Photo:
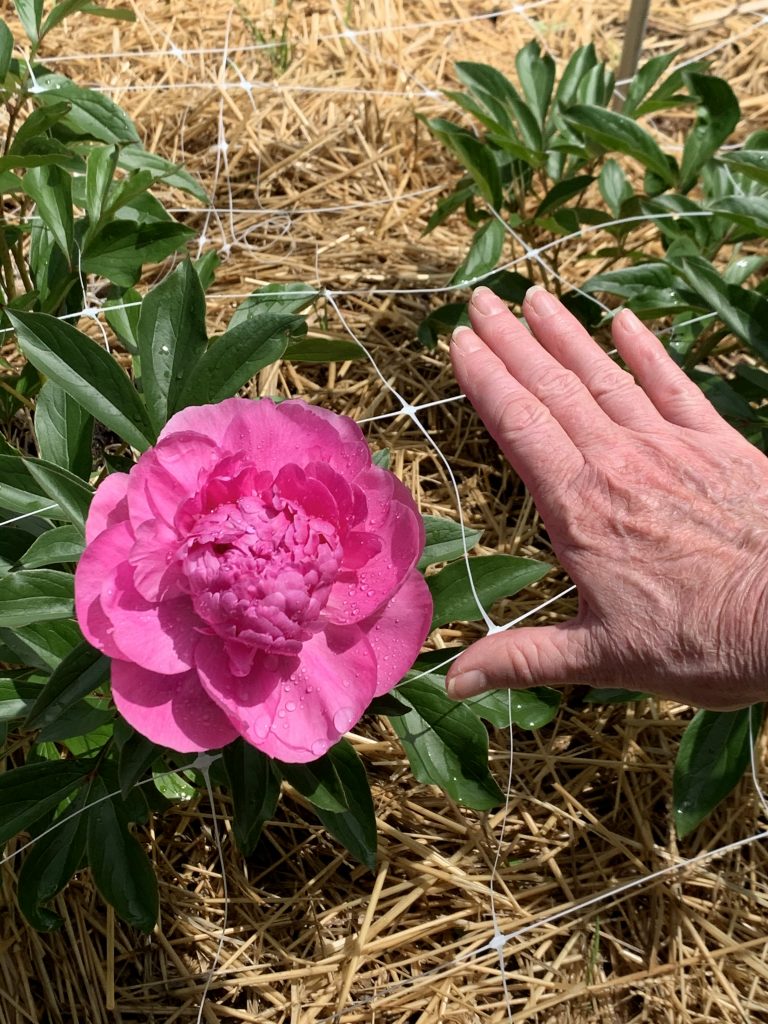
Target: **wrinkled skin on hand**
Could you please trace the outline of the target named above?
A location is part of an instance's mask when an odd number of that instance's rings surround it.
[[[456,330],[451,348],[457,379],[502,451],[531,491],[560,561],[578,587],[580,611],[573,621],[551,626],[520,628],[481,639],[452,665],[448,678],[449,693],[459,699],[492,688],[581,683],[641,690],[709,709],[734,709],[768,697],[768,459],[722,419],[694,383],[678,368],[655,336],[626,309],[613,320],[613,342],[630,372],[622,371],[554,297],[537,287],[529,292],[522,309],[530,331],[487,289],[477,289],[470,305],[472,327]]]

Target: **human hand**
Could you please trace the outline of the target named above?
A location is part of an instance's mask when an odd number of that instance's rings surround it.
[[[494,688],[581,683],[641,690],[709,709],[734,709],[768,697],[768,459],[722,419],[699,389],[670,358],[657,338],[627,309],[613,321],[613,342],[631,373],[621,370],[555,298],[539,287],[530,290],[522,307],[530,332],[489,289],[478,288],[470,304],[471,328],[457,328],[450,348],[457,380],[501,449],[530,490],[561,563],[579,589],[579,612],[572,622],[496,633],[475,643],[450,667],[447,692],[458,699]]]

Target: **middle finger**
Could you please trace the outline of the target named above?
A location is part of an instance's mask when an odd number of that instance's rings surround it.
[[[480,288],[474,292],[469,307],[471,321],[474,329],[502,361],[510,373],[519,383],[544,404],[579,449],[595,446],[617,430],[617,425],[597,403],[577,374],[557,360],[526,328],[508,309],[505,303],[487,288]]]

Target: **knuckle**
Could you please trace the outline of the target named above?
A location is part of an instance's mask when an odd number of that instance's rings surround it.
[[[536,401],[526,397],[512,393],[507,393],[499,399],[494,410],[494,421],[497,425],[498,433],[501,438],[508,438],[531,431],[542,431],[551,419],[551,415],[546,408]]]
[[[617,397],[628,399],[640,390],[631,375],[616,367],[603,367],[592,374],[587,383],[588,390],[598,402]]]
[[[571,371],[559,366],[547,366],[539,371],[532,382],[532,391],[545,402],[557,399],[575,397],[581,387],[581,383]]]

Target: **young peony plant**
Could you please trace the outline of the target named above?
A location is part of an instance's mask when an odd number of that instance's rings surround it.
[[[76,612],[82,631],[91,644],[112,658],[112,692],[118,710],[135,729],[154,742],[184,753],[221,747],[240,736],[264,753],[287,762],[308,762],[321,756],[360,719],[373,698],[389,691],[411,666],[429,631],[433,608],[430,593],[416,565],[424,547],[424,526],[411,495],[393,474],[372,464],[369,448],[355,421],[303,402],[232,398],[215,405],[187,408],[170,418],[155,447],[142,454],[130,472],[108,475],[95,494],[86,526],[86,547],[75,577]]]

